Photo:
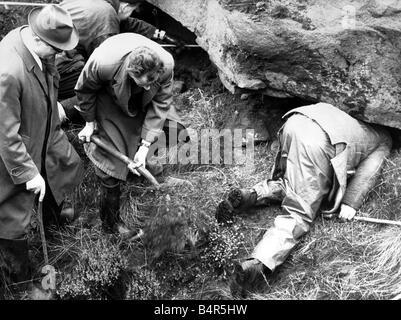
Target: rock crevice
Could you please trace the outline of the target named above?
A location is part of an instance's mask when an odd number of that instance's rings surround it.
[[[219,75],[223,83],[230,91],[235,92],[238,88],[258,90],[275,97],[296,97],[310,101],[321,101],[331,103],[348,112],[359,119],[401,129],[400,95],[401,69],[401,0],[342,0],[330,3],[325,0],[274,0],[256,1],[234,0],[148,0],[148,2],[160,8],[195,34],[197,43],[207,52],[219,71]]]

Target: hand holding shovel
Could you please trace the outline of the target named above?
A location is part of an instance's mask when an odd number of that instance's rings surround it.
[[[133,171],[137,171],[141,175],[145,177],[152,185],[158,189],[160,188],[160,184],[155,178],[147,169],[142,166],[140,166],[128,157],[117,150],[113,147],[103,141],[96,135],[92,135],[89,140],[94,143],[98,146],[126,164],[129,170],[135,174],[137,174]]]

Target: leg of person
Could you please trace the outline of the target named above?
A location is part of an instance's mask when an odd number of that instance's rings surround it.
[[[293,115],[286,123],[280,136],[282,159],[285,170],[283,182],[285,189],[285,196],[282,202],[282,208],[285,214],[276,217],[273,227],[267,230],[263,238],[256,246],[251,257],[259,261],[272,272],[283,263],[302,235],[309,231],[310,225],[315,218],[322,201],[326,197],[330,190],[334,173],[330,161],[335,155],[335,149],[331,144],[326,134],[317,123],[302,115]],[[249,268],[249,272],[253,272],[253,268]]]
[[[26,236],[28,227],[31,219],[35,195],[31,192],[27,191],[23,185],[14,185],[4,196],[0,201],[0,299],[9,297],[27,289],[32,277],[29,255],[28,241]]]
[[[61,215],[63,204],[58,205],[52,193],[49,185],[46,180],[46,191],[45,196],[43,200],[42,213],[43,218],[43,222],[47,238],[52,234],[48,230],[53,227],[59,228],[64,224],[65,220],[62,219]]]
[[[285,191],[283,179],[273,180],[267,179],[269,180],[264,180],[258,183],[249,189],[244,189],[236,188],[231,190],[228,195],[227,200],[223,200],[218,206],[216,210],[215,217],[219,223],[230,221],[233,217],[233,215],[250,209],[253,207],[267,205],[280,202],[284,199]]]
[[[31,271],[29,258],[28,243],[27,239],[24,238],[20,239],[0,239],[0,299],[5,298],[18,292],[26,289],[29,281],[31,278]]]
[[[287,122],[280,137],[280,141],[282,148],[282,160],[285,164],[284,182],[286,193],[282,203],[282,208],[285,214],[276,217],[273,227],[267,231],[264,237],[254,250],[253,257],[261,261],[272,271],[284,261],[301,236],[310,230],[310,225],[315,218],[322,202],[329,192],[331,188],[334,173],[330,161],[335,155],[335,148],[331,144],[327,134],[312,120],[302,115],[293,115]]]
[[[121,198],[120,182],[119,180],[108,175],[99,169],[97,167],[95,170],[96,174],[99,178],[101,183],[101,192],[99,213],[102,223],[102,227],[105,233],[114,233],[120,235],[122,238],[127,239],[137,234],[137,231],[129,229],[125,224],[121,218],[120,213],[120,196]]]

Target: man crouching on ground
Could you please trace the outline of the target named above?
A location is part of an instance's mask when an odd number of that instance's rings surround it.
[[[324,103],[295,108],[283,116],[288,119],[279,132],[280,148],[277,155],[271,179],[260,182],[249,190],[235,189],[230,192],[227,199],[219,204],[216,213],[217,220],[221,222],[226,221],[235,213],[248,210],[253,206],[266,204],[270,202],[280,202],[284,214],[275,218],[273,227],[267,230],[263,238],[257,245],[250,258],[236,267],[231,284],[232,293],[236,296],[245,296],[247,292],[257,289],[287,257],[303,235],[308,232],[319,211],[325,214],[333,214],[339,210],[339,218],[350,221],[362,204],[364,198],[375,183],[385,158],[389,155],[392,145],[391,135],[383,128],[358,121],[334,106]]]

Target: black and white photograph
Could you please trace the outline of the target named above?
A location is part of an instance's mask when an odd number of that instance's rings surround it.
[[[0,300],[7,302],[40,300],[55,304],[61,301],[144,301],[144,319],[214,318],[247,319],[262,314],[273,301],[344,301],[401,300],[401,0],[29,0],[21,1],[0,1]]]

